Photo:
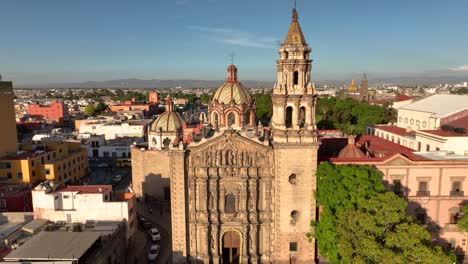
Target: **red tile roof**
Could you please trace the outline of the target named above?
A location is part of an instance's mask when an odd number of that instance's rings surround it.
[[[356,146],[367,155],[362,158],[338,158],[338,154],[347,144],[348,138],[333,139],[325,138],[319,139],[322,143],[319,149],[319,161],[344,162],[373,162],[384,161],[398,154],[400,154],[413,161],[422,161],[427,159],[421,156],[414,154],[414,150],[373,135],[364,135],[356,137]]]
[[[401,136],[405,136],[409,134],[405,128],[401,128],[396,126],[374,126],[374,128],[378,129],[391,133],[396,134]]]
[[[88,193],[103,193],[107,192],[112,191],[112,186],[110,185],[84,185],[82,186],[67,186],[57,190],[59,192],[69,192]]]
[[[443,137],[468,137],[468,134],[466,133],[463,134],[454,132],[452,131],[434,130],[420,130],[420,132],[422,132],[438,136]]]
[[[410,97],[404,94],[397,94],[395,100],[395,102],[405,101],[410,100],[413,98],[411,97]]]

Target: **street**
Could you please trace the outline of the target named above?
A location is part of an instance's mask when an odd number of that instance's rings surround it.
[[[154,243],[160,245],[160,251],[159,255],[154,263],[159,263],[163,264],[170,263],[171,253],[171,234],[170,213],[169,204],[163,202],[147,201],[141,200],[137,202],[137,218],[144,217],[151,223],[151,226],[159,229],[161,236],[161,241]],[[113,185],[113,192],[124,192],[128,190],[128,186],[132,183],[131,167],[116,167],[114,161],[110,160],[89,160],[90,173],[86,181],[88,185]],[[127,258],[127,263],[131,264],[135,263],[144,264],[148,263],[148,255],[149,249],[153,243],[149,234],[149,229],[144,228],[139,222],[138,227],[134,235],[134,240],[129,244]],[[113,180],[119,174],[122,178],[118,183],[114,183]]]

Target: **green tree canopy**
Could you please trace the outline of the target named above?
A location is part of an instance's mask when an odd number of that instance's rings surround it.
[[[441,248],[437,246],[432,246],[430,233],[423,227],[417,224],[412,217],[408,217],[405,210],[407,205],[406,201],[391,192],[387,192],[376,195],[364,203],[360,203],[357,208],[337,215],[336,227],[336,231],[338,239],[337,250],[341,263],[393,263],[397,264],[412,263],[454,263],[455,259],[453,255],[445,254]]]
[[[257,93],[252,95],[253,99],[255,100],[256,106],[256,115],[258,120],[259,120],[265,125],[269,124],[270,121],[272,116],[273,111],[271,94],[267,93]]]
[[[316,109],[317,114],[316,119],[317,125],[319,129],[340,129],[349,134],[364,134],[368,125],[388,123],[396,120],[396,111],[392,109],[387,105],[383,107],[376,105],[370,105],[366,103],[360,102],[350,99],[345,99],[343,100],[332,97],[328,98],[319,98]]]
[[[375,168],[368,166],[346,165],[333,165],[329,163],[321,163],[317,171],[317,188],[316,197],[318,204],[321,208],[320,221],[311,223],[315,228],[314,232],[308,235],[316,238],[321,255],[329,259],[331,263],[418,263],[453,263],[453,255],[445,254],[441,248],[431,245],[431,237],[429,233],[424,227],[417,224],[413,218],[406,215],[407,202],[393,193],[386,191],[381,179],[381,173]]]

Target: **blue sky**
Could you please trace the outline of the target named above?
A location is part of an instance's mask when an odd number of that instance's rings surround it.
[[[241,79],[274,81],[275,75],[278,43],[284,39],[291,19],[292,0],[151,0],[146,1],[100,0],[65,1],[61,0],[1,0],[0,9],[0,73],[17,85],[25,84],[103,80],[122,78],[163,79],[224,79],[226,66],[230,63],[229,53],[234,52]],[[313,51],[314,66],[312,74],[315,79],[339,79],[349,75],[364,72],[383,74],[406,74],[444,70],[466,70],[468,77],[468,0],[394,0],[390,1],[364,0],[297,0],[301,25],[307,40]]]

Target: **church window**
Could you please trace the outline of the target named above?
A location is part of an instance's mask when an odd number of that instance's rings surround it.
[[[287,52],[285,52],[285,59],[288,59],[289,57],[289,53]]]
[[[236,199],[234,195],[232,194],[227,194],[225,197],[225,212],[231,214],[237,213],[236,212]]]
[[[250,112],[247,112],[245,115],[245,124],[248,125],[250,124],[250,119],[251,117]]]
[[[288,106],[287,108],[286,106],[286,119],[285,117],[286,124],[286,128],[291,128],[292,126],[292,114],[293,110],[292,107]]]
[[[290,252],[297,252],[298,245],[297,242],[290,242],[289,245]]]
[[[153,137],[152,141],[153,145],[156,145],[157,143],[157,141],[155,137]]]
[[[217,113],[216,112],[213,114],[214,118],[214,124],[219,124],[219,118]]]
[[[290,214],[291,218],[291,224],[294,225],[297,221],[299,217],[299,212],[297,210],[293,210],[293,212],[292,210]]]
[[[299,124],[300,128],[304,128],[305,124],[306,113],[306,109],[305,107],[301,107],[300,109],[299,116]]]
[[[295,185],[297,182],[297,175],[294,173],[290,175],[289,178],[289,183]]]
[[[455,207],[449,209],[449,224],[457,224],[459,216],[459,212],[460,212],[459,208]]]
[[[228,125],[229,127],[235,124],[235,115],[232,111],[231,113],[229,113],[227,117],[228,123]]]
[[[298,71],[295,71],[293,75],[293,83],[294,85],[298,85],[299,78],[299,74]]]
[[[402,117],[399,117],[399,122],[402,122]]]

